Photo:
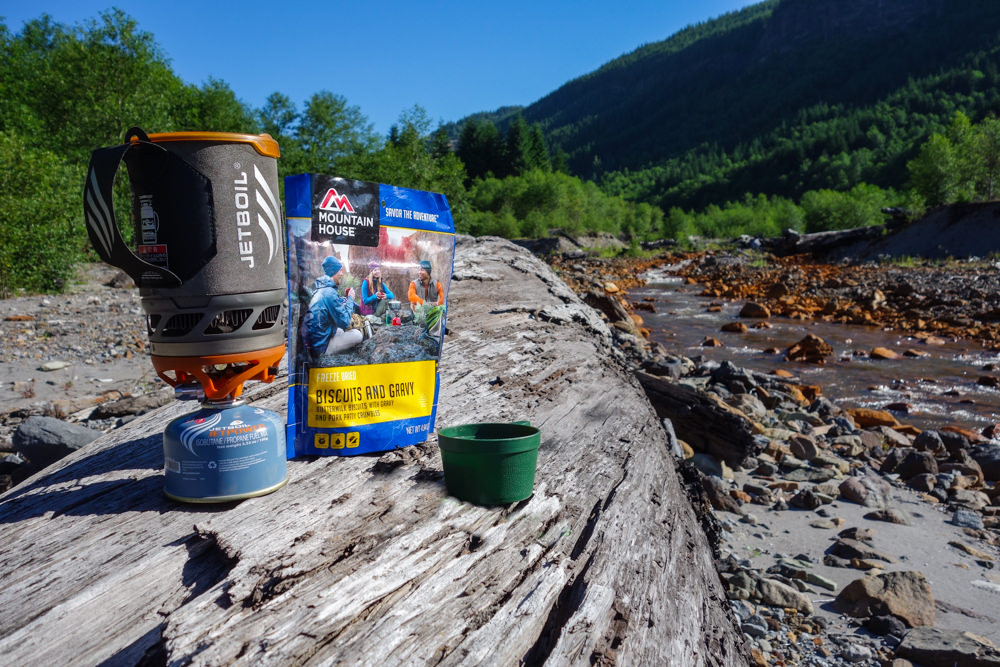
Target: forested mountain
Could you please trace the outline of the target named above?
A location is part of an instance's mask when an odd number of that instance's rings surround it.
[[[553,150],[564,150],[572,173],[597,180],[608,191],[669,208],[699,209],[711,203],[740,199],[747,192],[798,198],[807,190],[826,188],[845,190],[861,182],[899,188],[907,183],[906,163],[933,131],[941,131],[959,109],[975,121],[1000,110],[1000,3],[987,0],[770,0],[683,30],[663,42],[645,45],[564,86],[527,107],[492,116],[502,129],[509,113],[521,113],[526,122],[541,124]]]

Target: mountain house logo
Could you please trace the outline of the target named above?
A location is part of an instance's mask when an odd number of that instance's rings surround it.
[[[312,188],[312,240],[340,244],[376,247],[379,241],[379,184],[333,177],[317,176]]]
[[[334,211],[338,211],[350,213],[356,212],[346,195],[340,195],[335,188],[329,188],[319,207],[321,210]]]

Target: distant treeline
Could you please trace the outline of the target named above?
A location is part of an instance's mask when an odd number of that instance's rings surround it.
[[[419,106],[404,112],[386,137],[377,135],[362,111],[331,91],[315,92],[301,107],[278,91],[260,109],[246,105],[224,81],[211,79],[197,86],[180,81],[151,34],[139,29],[134,20],[117,9],[79,26],[66,27],[43,15],[14,35],[0,22],[0,273],[0,297],[25,289],[42,292],[64,288],[78,260],[93,259],[82,220],[82,186],[90,152],[120,142],[127,128],[137,125],[150,132],[194,131],[269,132],[280,144],[279,175],[318,172],[441,192],[450,199],[458,232],[536,238],[556,228],[574,234],[606,232],[637,240],[696,236],[729,237],[745,233],[777,236],[787,227],[806,231],[878,224],[887,205],[918,212],[926,205],[994,197],[1000,139],[996,120],[972,123],[952,99],[949,122],[927,121],[936,130],[926,142],[910,133],[906,106],[894,107],[891,96],[880,113],[897,125],[865,123],[841,107],[816,108],[796,124],[749,141],[728,152],[709,147],[646,170],[603,173],[587,180],[568,174],[567,157],[543,131],[544,124],[511,114],[500,125],[485,117],[472,118],[455,136],[433,123]],[[833,152],[842,140],[849,147],[860,137],[871,144],[869,167],[851,152]],[[983,94],[997,73],[989,68],[971,73],[966,86]],[[710,24],[685,32],[685,46],[718,33]],[[117,211],[128,211],[128,179],[120,177],[116,187]],[[804,190],[803,174],[825,169],[835,176]],[[795,181],[798,185],[776,194],[772,183]],[[894,180],[878,176],[891,167],[900,175]],[[129,238],[132,224],[120,219],[123,233]],[[816,134],[799,135],[801,128],[814,128]]]
[[[268,132],[280,145],[279,176],[312,171],[445,193],[452,205],[459,233],[544,234],[551,224],[539,214],[555,211],[553,219],[572,230],[620,233],[648,225],[655,216],[648,205],[632,204],[571,176],[554,172],[539,127],[513,121],[502,136],[472,131],[458,152],[418,106],[404,113],[386,137],[377,135],[368,119],[342,96],[325,90],[313,94],[301,108],[280,91],[270,95],[263,108],[254,108],[241,101],[227,83],[212,78],[200,85],[185,84],[172,72],[168,60],[150,33],[140,30],[134,20],[118,9],[73,28],[56,23],[46,15],[30,22],[16,35],[0,22],[0,218],[0,295],[11,295],[17,288],[46,291],[63,289],[80,259],[92,259],[82,217],[82,186],[91,151],[121,142],[127,128],[138,125],[149,132],[192,131]],[[127,178],[116,184],[117,211],[128,211]],[[132,225],[119,219],[123,234],[129,239]],[[490,161],[474,162],[473,153],[480,153]],[[460,156],[473,160],[469,171]],[[524,202],[537,201],[537,211]]]

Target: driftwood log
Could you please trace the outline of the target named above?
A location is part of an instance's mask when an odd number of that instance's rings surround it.
[[[708,453],[722,459],[731,467],[738,467],[746,458],[755,454],[760,448],[754,438],[754,425],[744,416],[717,400],[713,400],[711,394],[700,392],[683,384],[643,372],[637,372],[637,377],[659,417],[670,420],[677,436],[689,444],[694,450]]]
[[[158,664],[182,665],[445,664],[532,664],[745,665],[745,648],[725,600],[707,542],[679,483],[663,430],[641,389],[612,350],[609,329],[543,263],[510,243],[495,239],[460,239],[452,281],[437,425],[477,421],[529,419],[543,431],[534,495],[526,501],[497,509],[474,506],[446,496],[437,446],[432,442],[376,456],[290,460],[288,485],[272,495],[218,507],[185,506],[163,497],[161,432],[169,420],[194,408],[177,401],[115,430],[0,497],[4,538],[0,553],[0,665]],[[280,379],[272,385],[255,387],[247,393],[259,406],[283,412],[286,390]]]
[[[792,229],[787,229],[783,236],[770,240],[770,249],[775,254],[781,256],[800,254],[820,254],[831,251],[841,246],[862,241],[870,241],[880,238],[885,232],[885,225],[875,225],[873,226],[802,234]]]

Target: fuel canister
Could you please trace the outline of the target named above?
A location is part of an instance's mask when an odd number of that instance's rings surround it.
[[[163,438],[165,482],[164,493],[172,499],[185,502],[204,503],[233,501],[267,494],[276,490],[287,482],[284,420],[275,412],[233,401],[224,403],[205,402],[199,410],[173,420],[166,428]]]

